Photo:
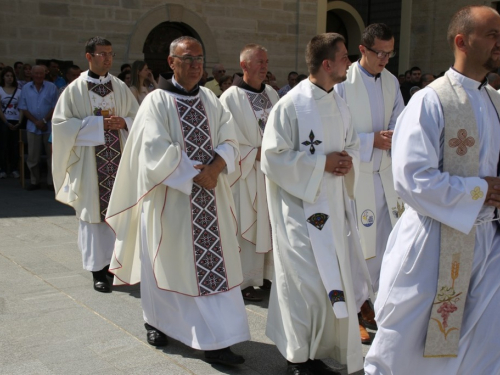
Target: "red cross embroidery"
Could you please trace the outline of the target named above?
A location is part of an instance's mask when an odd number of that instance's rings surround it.
[[[457,137],[459,138],[453,138],[449,140],[449,146],[452,148],[457,148],[456,152],[459,156],[463,156],[468,152],[467,147],[471,147],[475,145],[475,140],[472,136],[467,137],[467,131],[464,129],[460,129],[458,132]]]

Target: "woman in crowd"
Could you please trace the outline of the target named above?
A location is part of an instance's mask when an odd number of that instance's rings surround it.
[[[125,83],[129,87],[131,87],[132,77],[131,71],[129,70],[124,70],[126,71],[122,71],[117,77]]]
[[[135,61],[132,66],[132,80],[130,88],[133,94],[137,100],[140,105],[147,95],[147,94],[157,88],[159,88],[155,80],[151,71],[147,66],[146,62],[142,61]]]
[[[219,86],[222,92],[222,93],[228,89],[232,85],[233,81],[232,77],[228,75],[224,75],[221,79],[219,83]]]
[[[19,133],[19,128],[23,117],[22,112],[18,108],[18,104],[21,94],[13,68],[7,65],[0,73],[0,100],[2,108],[0,115],[1,128],[0,161],[0,178],[5,178],[9,170],[15,178],[19,177],[18,169],[19,153],[18,145]]]
[[[20,72],[20,74],[18,84],[18,89],[21,90],[24,85],[32,81],[32,73],[31,71],[32,67],[30,64],[26,63],[27,64],[24,64]]]

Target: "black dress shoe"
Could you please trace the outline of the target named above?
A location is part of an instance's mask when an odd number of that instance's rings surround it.
[[[205,351],[205,360],[210,363],[215,363],[232,366],[237,365],[243,364],[246,360],[240,355],[238,355],[232,352],[229,347],[221,349],[210,351]]]
[[[336,371],[335,371],[320,360],[314,359],[316,360],[309,360],[306,362],[312,374],[313,373],[319,375],[340,375],[340,373]]]
[[[111,293],[111,287],[108,281],[102,281],[94,279],[94,290],[95,290],[102,293]]]
[[[41,189],[40,188],[40,184],[31,184],[25,189],[28,191],[32,191]]]
[[[288,364],[286,374],[289,375],[314,375],[314,374],[309,367],[307,362],[301,363],[292,363],[287,361]]]
[[[158,347],[162,346],[166,346],[168,344],[168,340],[166,335],[160,331],[150,325],[146,323],[145,322],[145,327],[147,331],[147,341],[150,345]]]

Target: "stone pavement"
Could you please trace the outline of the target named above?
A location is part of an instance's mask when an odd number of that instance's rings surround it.
[[[239,368],[227,368],[202,361],[203,354],[171,339],[168,347],[157,349],[147,344],[143,324],[139,287],[114,287],[112,294],[101,294],[93,290],[91,273],[82,269],[81,256],[77,246],[77,221],[71,208],[54,201],[54,193],[46,190],[28,192],[21,189],[19,180],[3,179],[0,183],[0,374],[10,375],[67,374],[131,374],[211,374],[272,375],[284,374],[287,364],[274,345],[265,335],[268,299],[260,303],[247,303],[246,307],[253,340],[233,346],[234,351],[245,356],[247,362]],[[344,367],[332,361],[326,362],[347,375]],[[369,346],[364,346],[365,354]]]

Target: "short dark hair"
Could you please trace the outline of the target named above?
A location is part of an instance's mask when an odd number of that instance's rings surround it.
[[[131,65],[127,63],[125,63],[121,65],[120,69],[121,73],[125,68],[127,68],[131,69]]]
[[[390,41],[394,36],[392,31],[386,24],[382,23],[374,23],[366,27],[362,34],[361,39],[361,44],[367,47],[372,47],[375,43],[375,39],[386,41]]]
[[[13,86],[17,88],[18,86],[18,84],[16,76],[13,68],[9,66],[5,66],[1,71],[0,69],[0,86],[3,87],[5,86],[5,82],[4,77],[8,72],[12,73],[13,77]]]
[[[307,45],[305,54],[306,62],[310,74],[314,74],[318,72],[324,60],[329,59],[335,60],[335,55],[338,49],[338,43],[341,42],[345,44],[345,38],[341,34],[335,33],[325,33],[314,36]]]
[[[16,61],[14,64],[14,69],[16,69],[19,64],[24,65],[23,62],[19,61]]]
[[[415,66],[410,69],[410,74],[411,74],[415,71],[421,71],[421,69],[419,67]]]
[[[96,49],[96,46],[112,46],[111,42],[106,39],[103,38],[98,36],[91,37],[86,43],[85,49],[85,53],[94,53]]]
[[[298,75],[298,73],[294,71],[290,71],[292,72],[289,72],[287,78],[291,78],[289,77],[294,74],[297,75]]]

